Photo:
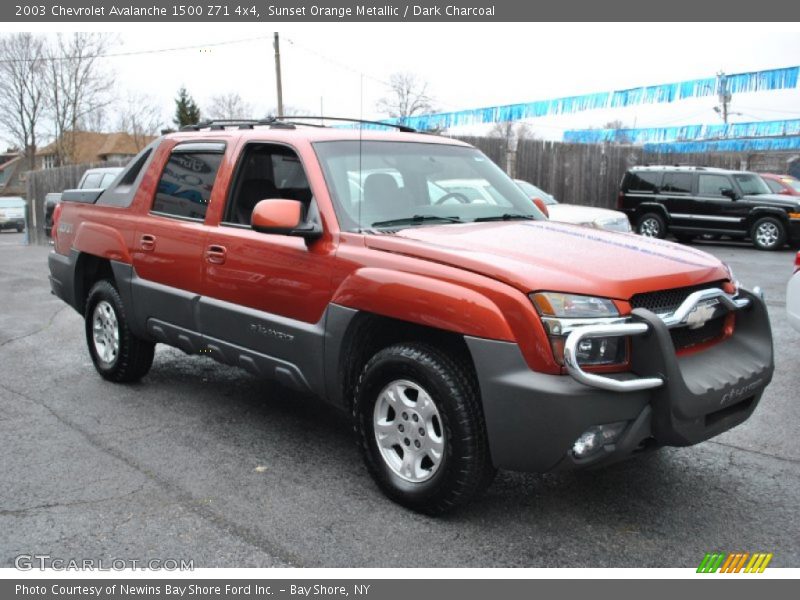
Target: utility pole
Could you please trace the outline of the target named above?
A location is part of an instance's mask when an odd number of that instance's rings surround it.
[[[277,108],[278,116],[283,116],[282,82],[281,75],[280,50],[279,45],[279,32],[274,32],[274,44],[275,66],[276,74],[277,96]]]
[[[724,123],[727,125],[729,116],[741,113],[733,113],[729,112],[729,105],[732,98],[732,94],[728,89],[727,78],[724,72],[721,71],[717,73],[717,79],[718,97],[719,105],[714,107],[714,109],[722,118]]]

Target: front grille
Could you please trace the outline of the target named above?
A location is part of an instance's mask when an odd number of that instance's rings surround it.
[[[632,308],[643,308],[658,314],[672,313],[682,304],[691,293],[702,290],[712,288],[722,288],[722,282],[714,282],[696,286],[672,289],[654,292],[643,293],[634,295],[630,301]]]
[[[638,294],[633,296],[630,301],[632,308],[643,308],[658,314],[668,314],[674,312],[691,293],[705,289],[722,287],[722,282],[714,282],[697,286],[687,287],[661,291]],[[723,315],[708,321],[699,328],[679,327],[670,330],[671,337],[676,350],[681,350],[719,338],[723,335],[726,315]]]
[[[676,350],[681,350],[719,338],[723,335],[726,315],[724,315],[708,321],[700,327],[692,330],[688,327],[679,327],[670,330],[671,337]]]

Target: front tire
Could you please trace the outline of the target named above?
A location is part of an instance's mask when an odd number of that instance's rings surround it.
[[[666,223],[663,217],[656,213],[647,213],[641,217],[637,223],[637,233],[645,237],[649,237],[661,239],[665,237],[667,230]]]
[[[484,419],[480,403],[477,382],[470,366],[433,346],[419,343],[402,343],[380,350],[364,367],[355,390],[353,413],[358,442],[369,472],[385,494],[398,503],[417,511],[433,515],[445,513],[466,504],[491,483],[495,470],[491,462]]]
[[[136,337],[129,328],[127,314],[120,294],[109,280],[101,280],[94,285],[89,293],[85,311],[85,328],[87,343],[95,368],[102,377],[110,381],[121,383],[137,381],[147,374],[153,362],[155,344]]]
[[[754,223],[750,233],[752,242],[757,249],[770,251],[780,249],[786,243],[786,230],[783,224],[779,220],[772,217],[763,217]]]

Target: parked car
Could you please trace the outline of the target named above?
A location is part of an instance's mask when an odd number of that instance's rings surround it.
[[[760,175],[770,189],[773,193],[794,196],[800,196],[800,180],[790,175],[781,175],[777,174],[761,173]]]
[[[164,136],[142,151],[108,189],[64,191],[54,226],[54,250],[49,256],[52,291],[82,315],[88,351],[99,375],[112,382],[138,381],[151,370],[156,342],[166,344],[276,379],[289,388],[317,395],[350,414],[369,474],[391,499],[414,509],[435,515],[464,504],[490,484],[497,468],[539,472],[596,467],[660,446],[687,446],[709,439],[745,421],[756,408],[774,371],[771,331],[764,302],[758,294],[739,288],[726,264],[697,249],[648,239],[548,221],[508,176],[477,149],[458,140],[415,133],[316,127],[271,120],[197,126]],[[460,191],[438,194],[442,181],[482,180],[496,202],[473,202]]]
[[[632,229],[627,215],[619,211],[594,207],[559,203],[553,196],[527,181],[515,179],[515,181],[523,191],[532,199],[540,199],[546,207],[549,218],[554,221],[577,224],[611,231],[624,232],[631,232]]]
[[[116,177],[123,169],[122,167],[106,167],[102,168],[92,168],[86,170],[78,184],[77,189],[104,189],[108,187]],[[44,204],[44,231],[47,237],[51,237],[51,233],[54,210],[61,200],[61,193],[53,192],[45,195]]]
[[[0,197],[0,232],[7,229],[12,229],[22,233],[25,229],[25,213],[27,204],[23,198],[19,197]]]
[[[787,287],[786,302],[786,306],[790,325],[796,330],[800,332],[800,252],[798,252],[795,258],[794,267],[794,273],[790,279]]]
[[[703,235],[728,236],[734,238],[749,238],[755,247],[764,250],[776,250],[788,243],[800,244],[800,199],[772,193],[762,178],[754,173],[703,167],[636,167],[626,172],[620,190],[618,207],[628,215],[637,232],[644,236],[662,238],[671,233],[681,242]]]

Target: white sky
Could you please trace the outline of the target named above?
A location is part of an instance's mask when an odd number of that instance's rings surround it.
[[[713,76],[720,68],[729,73],[800,65],[800,24],[547,24],[530,23],[428,24],[264,23],[260,24],[196,24],[68,25],[31,25],[30,30],[51,32],[77,30],[117,31],[119,42],[112,52],[134,52],[264,37],[258,40],[217,47],[104,59],[105,67],[114,72],[122,98],[129,91],[148,94],[163,107],[165,126],[171,120],[177,89],[184,84],[202,109],[214,94],[237,92],[262,115],[276,103],[272,32],[280,31],[284,103],[317,114],[322,100],[326,115],[377,118],[375,103],[387,91],[383,82],[395,71],[410,71],[427,80],[440,109],[451,110],[497,105]],[[713,110],[715,96],[676,102],[537,119],[531,122],[541,137],[559,139],[564,128],[598,127],[615,118],[638,127],[720,122]],[[732,117],[732,122],[800,118],[800,89],[734,95],[731,110],[746,114]],[[478,133],[482,128],[473,128],[463,133]],[[9,24],[0,24],[0,31],[8,31]]]

